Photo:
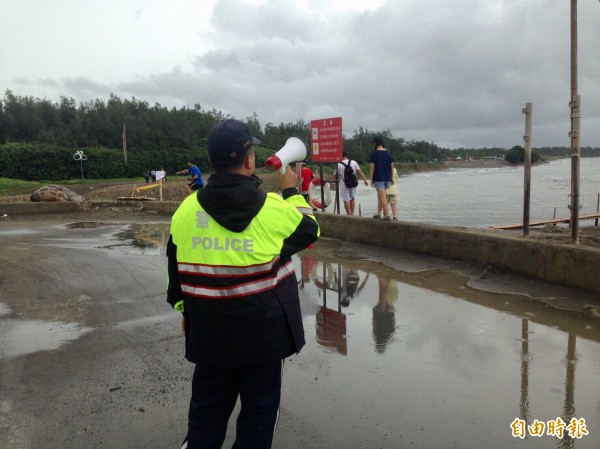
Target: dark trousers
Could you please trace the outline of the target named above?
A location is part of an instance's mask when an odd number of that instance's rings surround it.
[[[218,368],[196,365],[192,383],[192,394],[188,418],[188,449],[217,449],[221,448],[225,438],[229,418],[234,408],[239,394],[241,402],[241,408],[236,427],[236,439],[233,449],[271,449],[272,440],[279,413],[282,369],[283,361],[278,361],[263,365],[241,368]]]

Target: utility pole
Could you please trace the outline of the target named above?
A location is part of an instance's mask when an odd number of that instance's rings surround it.
[[[523,236],[529,236],[530,224],[530,208],[531,186],[531,154],[532,142],[531,138],[532,130],[532,103],[526,103],[526,107],[522,111],[526,116],[526,127],[524,139],[525,143],[524,156],[524,198],[523,221]]]
[[[124,122],[123,125],[123,132],[122,134],[123,148],[124,162],[126,166],[128,162],[127,156],[127,152],[126,133],[126,128]]]
[[[571,130],[569,134],[571,141],[571,202],[570,206],[571,212],[570,217],[572,241],[573,244],[579,244],[579,211],[580,207],[579,203],[580,189],[580,122],[581,118],[580,109],[580,97],[578,93],[577,50],[577,0],[571,0],[571,25],[570,29],[571,33],[571,99],[569,104],[571,111]]]

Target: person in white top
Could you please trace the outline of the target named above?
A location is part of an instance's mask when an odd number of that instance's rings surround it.
[[[365,184],[365,187],[369,185],[368,181],[357,162],[349,159],[346,151],[343,151],[343,158],[342,162],[337,164],[336,171],[334,174],[334,178],[338,181],[341,201],[343,201],[345,210],[348,215],[354,215],[355,207],[355,201],[356,187],[352,188],[345,187],[344,178],[344,173],[346,166],[343,164],[349,165],[354,171],[357,174],[361,177]]]

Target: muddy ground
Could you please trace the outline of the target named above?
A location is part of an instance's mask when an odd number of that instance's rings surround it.
[[[88,201],[117,201],[121,198],[137,198],[144,201],[158,201],[160,198],[160,190],[159,183],[146,183],[144,179],[137,179],[137,180],[107,183],[64,185],[63,186],[82,196]],[[189,182],[184,176],[169,176],[163,184],[163,201],[182,201],[188,194],[186,186]],[[258,175],[262,181],[261,188],[268,191],[273,191],[277,190],[277,179],[276,174],[268,173]],[[0,203],[15,202],[29,202],[33,191],[25,194],[0,196]],[[144,188],[154,186],[154,187],[138,191],[134,190],[141,187]]]

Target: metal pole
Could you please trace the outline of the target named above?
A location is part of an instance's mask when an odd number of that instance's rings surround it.
[[[580,164],[580,97],[578,93],[577,52],[577,0],[571,0],[571,99],[570,103],[571,113],[571,129],[570,133],[571,143],[571,203],[570,207],[571,211],[571,227],[572,243],[579,244],[579,186],[580,176],[579,172]]]
[[[336,188],[335,199],[335,204],[334,211],[337,211],[338,216],[340,213],[340,204],[339,185],[339,174],[336,178],[335,183]],[[337,171],[337,163],[336,165],[336,173]]]
[[[341,264],[338,264],[338,280],[337,284],[338,290],[338,312],[341,312],[342,288],[342,268]]]
[[[572,150],[571,159],[571,219],[572,243],[579,244],[579,226],[580,196],[580,132],[580,97],[578,94],[573,102],[575,104],[572,108],[571,120],[572,124],[571,148]]]
[[[325,209],[324,200],[324,195],[323,168],[323,164],[321,161],[320,166],[320,177],[321,183],[320,181],[321,187],[321,210],[323,213]]]
[[[86,160],[87,160],[87,156],[84,154],[82,150],[78,150],[73,156],[73,157],[75,160],[79,160],[80,162],[81,179],[83,180],[84,179],[83,170],[83,161]]]
[[[530,214],[531,181],[531,144],[532,122],[532,103],[526,103],[526,107],[522,111],[526,116],[526,127],[524,139],[525,143],[524,158],[524,198],[523,221],[523,236],[529,236]]]
[[[323,291],[323,307],[327,307],[327,301],[326,297],[327,287],[327,278],[326,265],[327,264],[323,263],[323,282],[324,286]]]

